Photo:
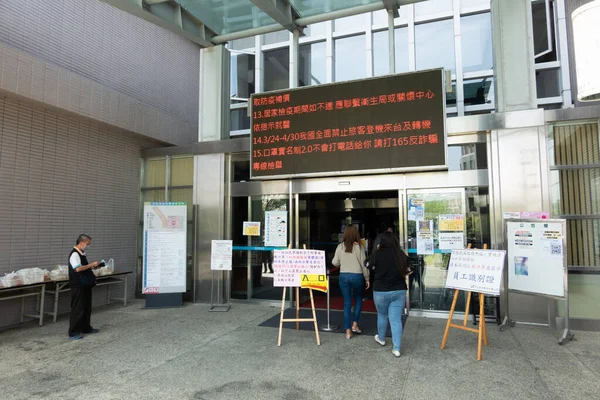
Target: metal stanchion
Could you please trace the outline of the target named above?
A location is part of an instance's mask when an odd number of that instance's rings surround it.
[[[327,273],[327,282],[328,286],[327,295],[327,325],[324,325],[320,327],[320,331],[331,332],[336,331],[339,327],[340,326],[330,324],[330,286],[329,284],[330,272],[328,268]]]

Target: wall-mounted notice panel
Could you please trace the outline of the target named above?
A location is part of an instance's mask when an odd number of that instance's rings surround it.
[[[567,272],[565,233],[566,227],[564,220],[506,220],[506,227],[508,258],[508,286],[509,290],[538,294],[556,297],[565,297],[566,276]]]
[[[291,90],[256,94],[252,96],[251,132],[251,178],[279,178],[297,176],[319,176],[341,174],[353,174],[413,170],[446,169],[445,99],[443,87],[443,69],[426,71],[302,88]]]

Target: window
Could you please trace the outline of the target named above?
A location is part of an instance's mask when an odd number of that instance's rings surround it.
[[[448,93],[446,93],[446,106],[449,107],[456,107],[457,105],[457,98],[456,85],[456,81],[452,81],[452,91]]]
[[[493,77],[488,77],[484,78],[481,78],[464,81],[464,102],[465,106],[474,105],[493,104],[494,98],[494,94]]]
[[[264,52],[264,91],[270,91],[289,88],[289,48],[284,48],[276,50]]]
[[[493,68],[493,55],[491,21],[491,17],[490,13],[481,14],[463,17],[461,19],[461,34],[462,46],[463,72],[471,72],[475,71],[488,70]]]
[[[460,0],[461,13],[469,10],[473,8],[485,8],[489,9],[490,7],[490,0]]]
[[[304,34],[309,37],[320,36],[325,35],[327,30],[327,26],[330,22],[328,20],[327,22],[323,22],[307,26],[304,30]]]
[[[354,31],[364,31],[367,25],[368,14],[360,14],[356,15],[347,17],[334,20],[334,32],[340,32],[347,31],[345,32]]]
[[[232,131],[245,130],[250,129],[250,119],[247,113],[247,107],[243,107],[245,108],[231,109],[230,112],[231,120],[230,125],[231,123],[230,130]]]
[[[454,36],[454,28],[452,19],[417,25],[415,27],[416,63],[416,70],[422,70],[442,67],[445,69],[455,71]],[[424,2],[418,4],[425,4],[430,2]]]
[[[559,69],[545,69],[543,70],[536,70],[536,80],[537,98],[543,98],[561,96],[560,81],[560,73]]]
[[[359,35],[335,40],[334,45],[335,67],[335,74],[334,78],[336,82],[364,78],[366,77],[366,54],[365,35]]]
[[[452,0],[430,0],[426,1],[419,2],[415,4],[415,18],[421,18],[434,15],[438,15],[444,13],[451,13],[453,9],[453,4]]]
[[[289,40],[289,33],[286,29],[282,31],[274,32],[265,34],[263,40],[264,40],[263,44],[266,45],[282,43],[290,41]]]
[[[373,72],[374,76],[378,76],[385,75],[390,73],[389,64],[389,43],[388,30],[373,33]]]
[[[234,40],[230,42],[230,48],[236,50],[246,50],[254,48],[255,44],[255,38],[253,37],[248,37],[246,38]]]
[[[540,63],[558,61],[557,55],[554,28],[554,5],[553,1],[549,1],[549,8],[547,9],[545,0],[536,0],[531,3],[532,11],[532,17],[534,44],[535,62]]]
[[[299,68],[298,72],[299,80],[299,86],[304,86],[317,85],[326,83],[326,42],[321,42],[319,43],[309,44],[300,46],[299,55]]]
[[[408,28],[404,27],[395,29],[394,33],[395,37],[395,44],[394,42],[395,50],[395,67],[397,73],[408,72],[409,70],[408,42]]]
[[[375,26],[383,26],[383,25],[387,26],[388,24],[388,14],[387,10],[383,9],[385,10],[380,10],[372,13],[372,24]]]
[[[482,169],[487,169],[488,167],[486,143],[471,143],[473,144],[455,145],[449,145],[447,153],[447,162],[449,171],[473,170]]]
[[[249,99],[251,94],[255,93],[255,59],[253,55],[231,52],[230,89],[230,93],[231,97],[236,98]]]

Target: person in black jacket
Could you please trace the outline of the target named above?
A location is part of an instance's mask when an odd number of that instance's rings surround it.
[[[376,342],[385,347],[388,319],[391,327],[393,348],[392,352],[396,357],[400,357],[402,330],[402,314],[405,304],[407,290],[406,277],[409,272],[408,257],[401,249],[398,240],[392,232],[384,232],[381,236],[381,242],[379,247],[372,255],[369,263],[374,272],[374,279],[373,286],[374,300],[378,314],[378,333],[375,337]]]
[[[83,234],[78,237],[75,247],[70,252],[68,261],[69,269],[69,283],[71,291],[71,305],[70,322],[68,334],[70,339],[74,340],[78,340],[83,338],[82,334],[98,333],[98,330],[91,327],[90,323],[92,302],[92,288],[95,284],[96,280],[92,270],[101,264],[97,261],[89,263],[87,259],[84,251],[91,243],[91,237]]]

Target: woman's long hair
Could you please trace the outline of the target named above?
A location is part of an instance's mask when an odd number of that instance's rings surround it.
[[[395,261],[399,268],[402,278],[405,278],[409,273],[409,269],[408,258],[405,253],[401,250],[398,239],[393,233],[385,231],[381,236],[381,240],[380,247],[378,251],[389,247],[392,251]]]
[[[342,241],[343,241],[345,248],[345,252],[352,253],[354,244],[356,243],[361,245],[361,238],[357,228],[353,225],[347,225],[344,232]]]

